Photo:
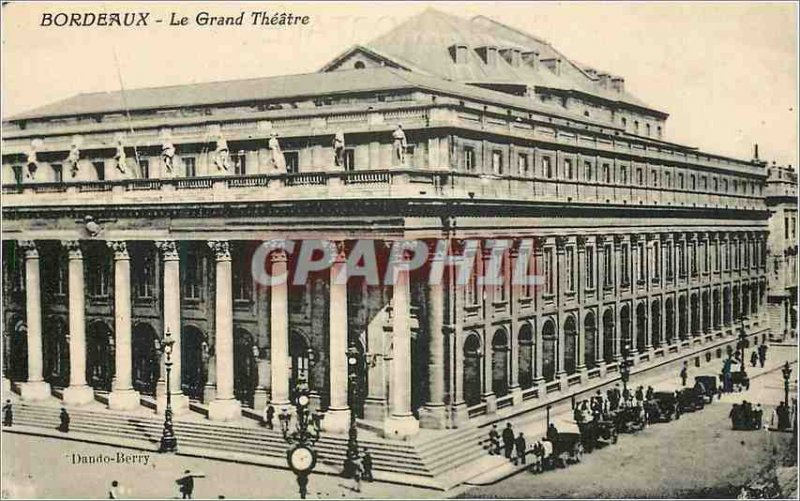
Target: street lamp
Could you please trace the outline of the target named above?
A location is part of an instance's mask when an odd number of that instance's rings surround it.
[[[287,461],[290,467],[296,475],[301,499],[306,499],[308,478],[316,463],[317,457],[312,445],[320,438],[321,422],[324,416],[321,412],[311,413],[308,407],[309,403],[308,388],[304,385],[299,385],[295,402],[296,414],[295,429],[289,432],[292,418],[287,408],[283,408],[279,417],[282,434],[285,441],[292,446],[287,451]]]
[[[172,365],[171,355],[175,341],[172,336],[168,328],[165,333],[163,342],[157,338],[154,341],[156,351],[165,355],[166,383],[166,399],[165,418],[160,445],[159,452],[177,452],[177,438],[174,433],[172,418],[171,395],[171,377],[170,377]]]
[[[792,371],[790,367],[788,360],[782,368],[782,372],[784,380],[784,389],[785,395],[784,402],[787,409],[788,409],[789,399],[789,381]]]
[[[627,341],[622,348],[622,357],[620,369],[619,369],[622,382],[623,382],[623,394],[627,393],[627,385],[630,376],[629,359],[628,360],[629,354],[630,346]]]
[[[742,321],[740,328],[738,339],[737,350],[740,354],[740,361],[743,367],[744,365],[744,360],[745,352],[744,354],[745,347],[747,343],[747,335],[746,330],[744,326],[744,322]]]
[[[357,429],[356,410],[360,404],[361,388],[359,374],[363,362],[361,354],[354,343],[350,343],[346,353],[347,358],[349,389],[353,398],[351,399],[350,420],[350,424],[348,434],[348,441],[346,457],[343,466],[342,476],[346,478],[352,478],[355,474],[355,463],[359,457],[358,433]]]

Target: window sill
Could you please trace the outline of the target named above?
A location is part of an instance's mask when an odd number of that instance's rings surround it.
[[[553,301],[554,297],[555,297],[554,294],[550,293],[546,293],[548,294],[543,294],[542,297],[544,301]]]
[[[478,304],[471,304],[473,305],[468,305],[464,306],[464,308],[465,312],[470,313],[477,313],[480,309],[480,305]]]
[[[593,294],[595,292],[595,288],[591,287],[587,287],[586,289],[585,287],[585,292],[589,294]]]
[[[503,308],[507,306],[508,305],[508,301],[506,300],[503,300],[499,301],[494,301],[492,302],[492,306],[496,308]]]

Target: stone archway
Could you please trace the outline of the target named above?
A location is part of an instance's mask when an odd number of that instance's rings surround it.
[[[644,303],[638,303],[636,310],[636,349],[639,351],[645,351],[647,344],[647,322],[646,307]]]
[[[597,326],[595,316],[593,312],[588,312],[584,318],[584,337],[585,341],[584,348],[584,360],[586,367],[590,369],[597,366]]]
[[[68,386],[70,369],[69,360],[68,330],[65,321],[59,317],[47,317],[44,323],[43,336],[43,375],[45,380],[54,388],[63,388]]]
[[[701,296],[702,312],[702,318],[701,327],[703,332],[706,333],[710,332],[711,328],[711,306],[708,291],[703,291]]]
[[[713,305],[712,312],[713,321],[712,323],[714,329],[719,329],[721,326],[720,309],[721,305],[720,292],[718,289],[715,289],[712,294],[712,301]]]
[[[481,358],[482,354],[480,337],[477,333],[469,332],[466,337],[463,346],[464,365],[463,368],[463,394],[466,405],[471,406],[479,404],[481,400]]]
[[[549,319],[544,324],[542,331],[542,339],[543,343],[542,352],[542,375],[547,382],[555,380],[556,366],[556,353],[557,333],[553,320]]]
[[[603,343],[604,345],[603,360],[609,363],[613,361],[616,355],[617,332],[614,321],[614,313],[611,308],[607,308],[603,314],[602,323],[603,321]],[[625,340],[627,331],[629,334],[629,326],[630,322],[629,315],[629,308],[626,306],[621,309],[621,320],[622,326],[619,334]]]
[[[578,353],[578,342],[577,344],[578,334],[574,316],[568,315],[564,323],[564,369],[567,374],[573,374],[577,371]]]
[[[522,389],[530,388],[533,384],[534,352],[535,348],[532,330],[530,324],[524,322],[518,334],[518,342],[519,346],[518,355],[518,383]]]
[[[198,328],[193,326],[184,326],[181,341],[181,372],[182,392],[191,399],[202,400],[204,393],[204,389],[206,382],[206,374],[204,362],[204,350],[203,345],[206,340],[204,333]]]
[[[686,296],[680,296],[678,300],[678,332],[680,340],[686,340],[688,332]]]
[[[501,328],[496,330],[492,338],[492,392],[498,397],[502,397],[508,393],[509,367],[508,368],[509,350],[508,337],[505,330]]]
[[[658,299],[652,301],[650,313],[651,325],[651,343],[653,347],[660,347],[661,343],[661,303]]]
[[[114,335],[111,329],[105,322],[97,320],[91,323],[88,328],[86,334],[87,345],[86,350],[86,375],[87,383],[96,390],[110,392],[115,369]]]
[[[155,350],[155,340],[157,337],[155,330],[150,324],[142,322],[135,325],[132,332],[132,378],[134,388],[142,394],[147,395],[155,396],[157,384],[160,376],[160,356]]]
[[[700,312],[700,304],[699,299],[697,294],[692,294],[690,298],[690,307],[691,311],[690,322],[690,331],[692,336],[699,334],[701,325]]]
[[[257,356],[253,354],[254,341],[253,336],[245,329],[238,328],[234,330],[234,394],[236,399],[244,406],[252,408],[254,405],[254,395],[258,382]]]
[[[674,302],[672,298],[667,298],[665,302],[665,342],[668,344],[672,344],[675,339],[675,317]]]

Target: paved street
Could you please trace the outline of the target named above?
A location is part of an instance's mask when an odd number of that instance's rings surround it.
[[[79,498],[106,499],[111,480],[119,480],[124,488],[123,498],[179,498],[176,480],[185,469],[205,473],[206,477],[195,482],[194,498],[248,498],[253,499],[276,498],[298,498],[295,476],[289,471],[190,457],[154,454],[129,449],[8,433],[3,433],[3,487],[2,498]],[[442,492],[386,483],[363,483],[361,493],[353,492],[353,481],[330,476],[311,475],[308,486],[309,498],[339,499],[344,498],[422,498],[441,497]],[[128,464],[74,464],[72,454],[92,456],[102,454],[116,459],[118,453],[149,456],[146,466],[140,461]]]
[[[783,381],[779,370],[754,379],[749,392],[725,396],[699,412],[683,415],[680,420],[652,426],[634,435],[622,435],[617,445],[607,447],[584,456],[582,463],[537,475],[524,472],[492,485],[472,488],[462,497],[491,498],[534,497],[605,498],[660,497],[675,498],[698,497],[735,497],[741,486],[767,466],[775,463],[794,447],[790,434],[764,431],[732,431],[728,415],[732,403],[745,399],[765,406],[765,420],[769,420],[774,405],[783,398]],[[797,369],[796,363],[792,368],[795,377]]]

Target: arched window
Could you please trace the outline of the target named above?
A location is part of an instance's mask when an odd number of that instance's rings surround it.
[[[354,65],[354,69],[363,69],[366,67],[364,62],[362,61],[356,61]]]

